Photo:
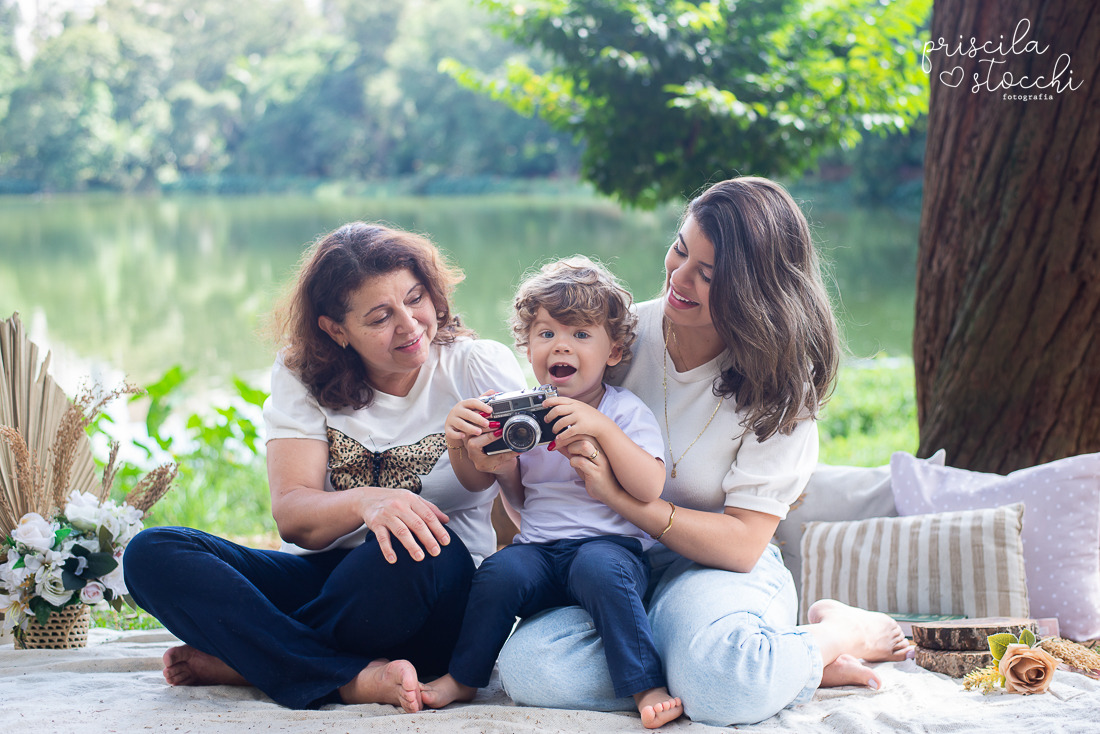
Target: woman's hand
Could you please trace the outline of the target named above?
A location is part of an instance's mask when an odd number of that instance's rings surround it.
[[[267,443],[267,460],[272,512],[281,537],[286,541],[311,550],[321,550],[365,525],[376,534],[380,546],[389,563],[397,562],[392,540],[395,536],[416,561],[424,558],[423,546],[430,555],[438,555],[441,546],[449,543],[450,537],[443,525],[449,518],[433,504],[407,490],[362,486],[340,491],[324,491],[329,453],[328,443],[320,439],[273,439]]]
[[[511,451],[506,451],[498,454],[490,455],[485,454],[484,447],[499,438],[502,431],[499,427],[491,432],[487,431],[481,435],[471,438],[465,442],[468,456],[475,467],[479,471],[497,476],[511,472],[515,466],[518,453]]]
[[[361,487],[349,491],[358,491],[361,499],[359,513],[367,528],[373,532],[386,560],[392,564],[398,560],[392,542],[394,538],[407,550],[414,561],[423,561],[425,549],[430,556],[438,556],[441,551],[441,545],[449,545],[450,537],[443,525],[450,518],[432,503],[407,490],[370,487]]]
[[[560,446],[568,445],[579,437],[586,436],[600,438],[614,423],[597,409],[581,401],[564,397],[553,397],[546,400],[543,405],[551,407],[545,416],[546,422],[550,422],[555,433],[551,451]]]
[[[578,472],[584,481],[587,493],[595,500],[607,504],[619,493],[627,494],[616,479],[609,460],[600,448],[598,441],[591,436],[581,435],[566,445],[557,447],[557,451],[568,458],[571,466]]]

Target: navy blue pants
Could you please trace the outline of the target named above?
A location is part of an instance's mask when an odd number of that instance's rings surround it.
[[[494,663],[518,616],[524,618],[551,607],[578,605],[588,611],[601,638],[616,695],[625,697],[666,683],[642,600],[648,585],[649,566],[637,539],[615,536],[599,536],[591,538],[567,539],[544,544],[512,544],[487,558],[475,574],[466,613],[448,672],[460,683],[479,688],[488,685]]]
[[[280,552],[247,548],[197,530],[179,527],[157,527],[144,530],[128,543],[123,564],[126,583],[133,599],[182,641],[223,661],[275,701],[290,708],[311,708],[339,700],[338,690],[376,658],[409,659],[422,677],[446,672],[466,605],[475,566],[467,549],[454,531],[439,555],[417,562],[399,547],[397,564],[387,564],[372,534],[362,546],[301,556]]]

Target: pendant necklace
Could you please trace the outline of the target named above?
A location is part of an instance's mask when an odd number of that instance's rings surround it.
[[[700,432],[691,442],[678,459],[673,458],[674,454],[671,443],[672,439],[668,418],[668,392],[667,388],[668,374],[668,360],[670,359],[669,344],[670,334],[673,341],[677,341],[670,321],[664,333],[663,372],[662,384],[664,396],[664,420],[669,443],[669,454],[672,461],[671,478],[676,478],[678,465],[690,450],[705,432],[715,417],[722,403],[721,396],[712,414]]]

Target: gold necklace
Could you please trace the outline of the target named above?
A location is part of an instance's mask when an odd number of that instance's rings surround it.
[[[675,457],[671,444],[671,433],[668,420],[668,392],[667,388],[669,351],[669,335],[675,341],[676,337],[673,331],[671,322],[670,321],[664,333],[663,376],[662,384],[664,396],[664,420],[669,443],[669,450],[670,458]],[[678,465],[690,450],[705,432],[715,417],[722,403],[722,398],[720,398],[712,414],[700,432],[691,442],[678,459],[672,459],[671,478],[676,478]]]

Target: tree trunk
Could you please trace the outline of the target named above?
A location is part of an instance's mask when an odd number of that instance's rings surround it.
[[[914,348],[921,457],[944,447],[950,466],[1002,473],[1076,454],[1100,451],[1100,44],[1100,12],[1093,3],[1079,0],[935,0],[931,39],[945,39],[946,49],[926,46],[931,92],[918,263]],[[1017,85],[1026,74],[1026,84],[1005,88],[1006,72]],[[1040,99],[1018,100],[1013,95],[1041,95]],[[980,50],[968,56],[972,36]]]

